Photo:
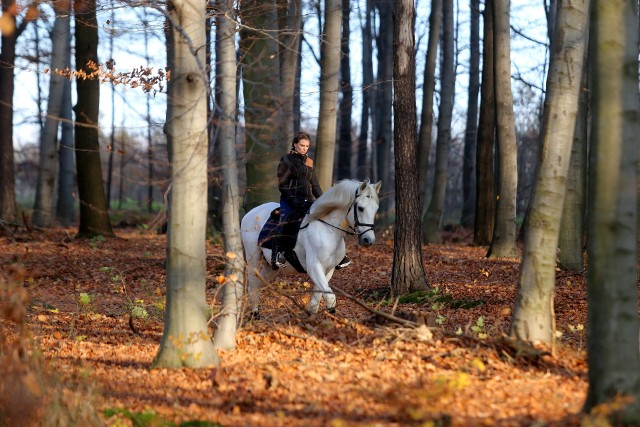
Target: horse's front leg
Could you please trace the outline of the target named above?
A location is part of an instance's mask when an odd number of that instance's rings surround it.
[[[335,313],[336,299],[335,295],[329,286],[328,282],[333,272],[333,269],[326,276],[325,274],[323,266],[317,262],[307,264],[307,272],[309,276],[314,284],[314,288],[313,293],[306,309],[311,313],[316,313],[318,312],[321,299],[324,298],[327,311]]]

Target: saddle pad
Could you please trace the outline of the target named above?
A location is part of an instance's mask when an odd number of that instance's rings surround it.
[[[271,234],[275,229],[279,222],[280,210],[279,207],[274,209],[271,213],[269,218],[265,224],[260,232],[258,239],[258,246],[263,247],[268,249],[272,249],[272,243]]]

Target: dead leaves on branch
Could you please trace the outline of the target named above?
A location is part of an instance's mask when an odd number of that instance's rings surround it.
[[[123,72],[115,71],[115,59],[111,59],[104,64],[98,64],[93,61],[87,61],[86,70],[73,70],[67,67],[63,70],[58,69],[52,70],[48,68],[44,68],[44,73],[50,73],[70,79],[75,78],[85,80],[92,79],[96,79],[103,83],[110,83],[116,86],[121,85],[135,89],[140,88],[146,93],[152,92],[155,94],[164,90],[166,82],[170,80],[171,71],[168,68],[155,70],[155,74],[152,67],[134,67],[131,71]]]

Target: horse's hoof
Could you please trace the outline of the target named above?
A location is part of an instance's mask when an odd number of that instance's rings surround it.
[[[256,320],[260,320],[260,315],[258,311],[252,311],[249,315],[249,320],[252,321]]]
[[[326,311],[330,314],[335,314],[336,312],[336,308],[334,307],[330,308],[329,307]]]

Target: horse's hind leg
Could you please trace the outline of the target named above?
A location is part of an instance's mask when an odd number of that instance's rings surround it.
[[[254,319],[259,319],[259,308],[260,290],[263,284],[263,280],[269,283],[273,277],[274,273],[272,269],[267,264],[266,260],[260,255],[257,260],[254,262],[249,263],[249,271],[247,272],[248,294],[251,312],[250,316]]]

